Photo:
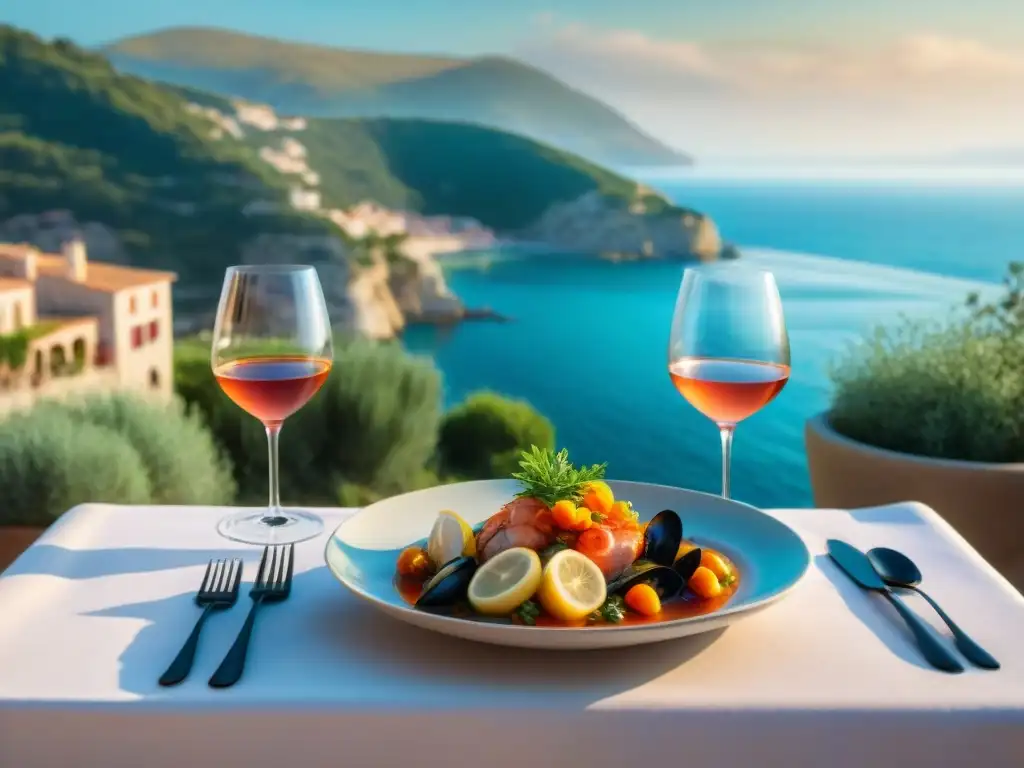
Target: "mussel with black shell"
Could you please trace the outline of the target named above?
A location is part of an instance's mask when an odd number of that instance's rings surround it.
[[[678,595],[686,583],[677,571],[670,567],[644,559],[638,559],[608,585],[607,590],[609,594],[618,594],[624,596],[634,585],[646,583],[653,587],[662,600],[670,599]]]
[[[449,607],[455,605],[466,597],[470,581],[477,567],[476,560],[472,557],[464,556],[453,559],[440,568],[424,585],[421,593],[414,606],[420,608],[436,608]]]
[[[702,551],[700,547],[695,547],[677,560],[672,566],[674,571],[679,574],[685,586],[690,579],[701,564],[702,556]]]
[[[683,539],[683,526],[682,521],[678,514],[672,510],[663,510],[653,517],[647,525],[644,535],[644,541],[643,558],[659,565],[670,567],[675,562],[678,551]]]

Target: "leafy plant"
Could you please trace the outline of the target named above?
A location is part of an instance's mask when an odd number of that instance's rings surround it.
[[[49,406],[63,411],[68,419],[77,422],[84,421],[113,430],[127,441],[140,456],[148,476],[151,502],[163,504],[229,504],[234,500],[235,486],[229,462],[197,415],[186,413],[180,402],[161,404],[126,395],[112,396],[93,396],[71,405]]]
[[[441,379],[431,362],[407,355],[398,345],[337,339],[333,370],[322,390],[308,404],[286,421],[280,437],[281,496],[289,502],[362,505],[385,495],[437,483],[437,476],[426,470],[435,452],[441,417]],[[268,459],[264,428],[223,394],[210,372],[208,342],[187,340],[176,343],[175,381],[177,391],[201,417],[232,460],[242,502],[266,503]]]
[[[24,365],[28,357],[29,335],[24,329],[10,334],[0,334],[0,365],[6,363],[10,370],[15,371],[20,370]]]
[[[334,368],[337,372],[329,377],[321,392],[287,422],[282,433],[281,456],[289,455],[288,466],[293,478],[307,487],[314,487],[327,479],[333,489],[342,481],[370,488],[379,493],[403,492],[414,486],[435,452],[442,413],[441,376],[431,361],[410,356],[399,345],[358,341],[336,348]]]
[[[46,526],[68,509],[84,502],[146,503],[151,500],[150,483],[143,459],[130,443],[110,427],[68,419],[62,408],[38,407],[30,411],[13,415],[4,421],[0,430],[0,486],[3,490],[3,503],[0,507],[0,523],[7,525],[25,525]]]
[[[456,406],[446,415],[442,424],[439,442],[439,454],[442,468],[449,473],[473,479],[506,477],[518,470],[522,452],[535,445],[543,450],[553,450],[555,437],[552,423],[524,400],[507,398],[492,392],[482,391],[470,395],[464,402]]]
[[[1024,264],[1010,264],[1002,298],[984,304],[976,294],[968,297],[965,309],[943,323],[904,320],[893,326],[877,328],[865,341],[850,348],[829,370],[835,391],[829,417],[832,428],[849,438],[884,449],[928,457],[985,462],[1024,462]]]

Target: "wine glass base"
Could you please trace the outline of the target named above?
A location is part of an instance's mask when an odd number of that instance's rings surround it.
[[[277,545],[295,543],[314,538],[324,530],[323,520],[316,515],[296,510],[275,510],[273,514],[265,510],[248,510],[229,515],[221,519],[217,525],[217,531],[226,538],[243,543],[263,545]]]

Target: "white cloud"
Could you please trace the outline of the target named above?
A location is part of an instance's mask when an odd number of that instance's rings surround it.
[[[1024,132],[1017,129],[1024,114],[1024,49],[999,48],[979,41],[926,31],[889,42],[875,42],[849,47],[819,45],[717,44],[687,40],[662,40],[631,30],[601,30],[581,24],[566,24],[551,18],[517,49],[518,56],[615,105],[647,127],[678,145],[693,148],[693,135],[706,135],[709,147],[731,141],[775,147],[798,135],[794,150],[816,143],[838,151],[861,149],[893,150],[917,147],[931,140],[944,146],[1005,142],[1024,144]]]

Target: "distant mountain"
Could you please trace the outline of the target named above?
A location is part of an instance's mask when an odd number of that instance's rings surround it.
[[[296,43],[208,28],[175,28],[116,41],[103,50],[119,69],[148,78],[234,96],[271,105],[282,113],[324,117],[400,117],[476,123],[523,135],[572,151],[596,162],[615,165],[644,166],[689,164],[690,158],[652,138],[612,108],[541,71],[509,58],[487,57],[469,59],[369,52]]]

